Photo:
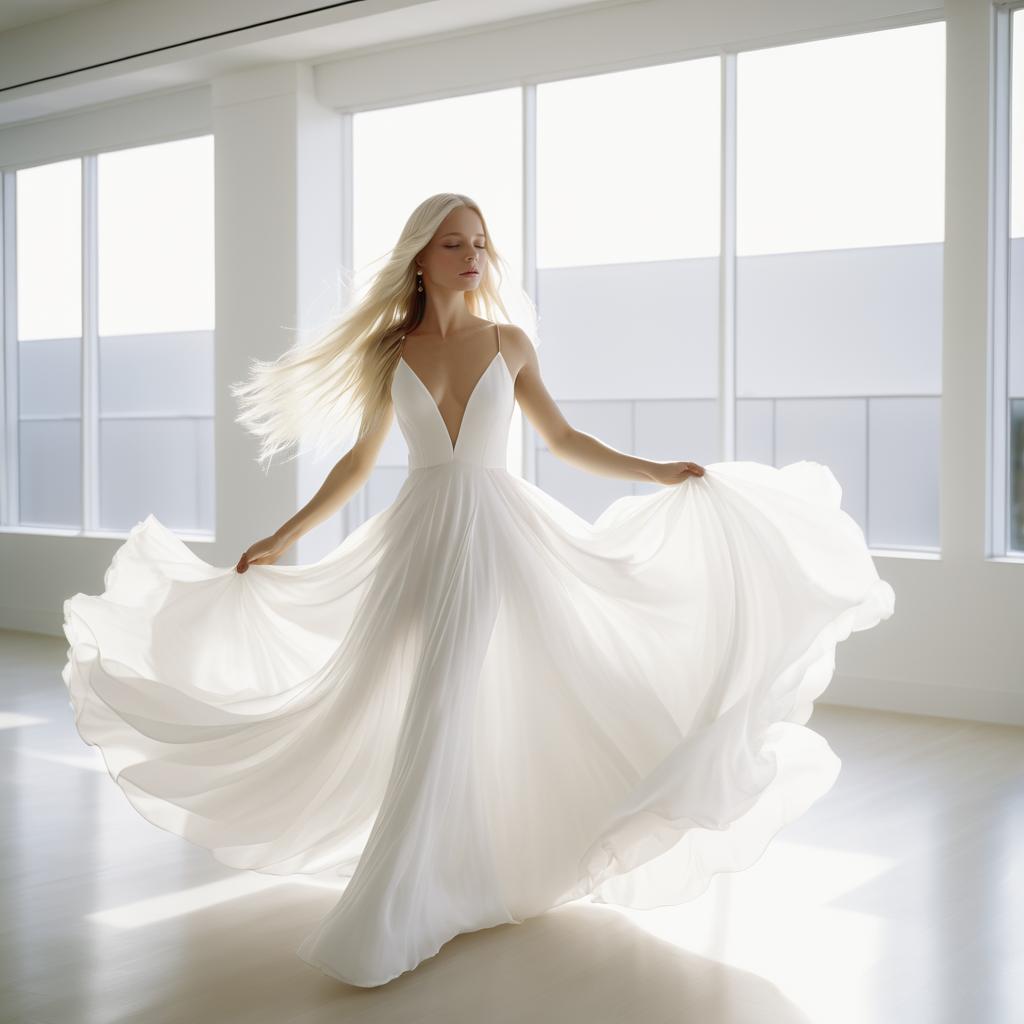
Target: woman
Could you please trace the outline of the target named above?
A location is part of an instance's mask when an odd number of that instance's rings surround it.
[[[147,819],[207,848],[224,864],[274,874],[308,873],[350,879],[338,902],[298,948],[298,956],[328,974],[358,986],[380,985],[433,955],[455,934],[524,919],[581,896],[641,908],[683,902],[699,895],[717,872],[741,870],[757,860],[774,834],[832,787],[840,762],[823,738],[803,725],[831,677],[837,642],[893,614],[894,591],[878,577],[858,525],[839,507],[840,486],[821,464],[657,462],[624,454],[569,426],[544,387],[530,332],[499,320],[501,265],[479,207],[464,195],[439,194],[419,205],[365,297],[318,343],[294,348],[234,389],[244,409],[238,420],[260,437],[262,462],[311,429],[327,441],[342,435],[341,395],[360,424],[357,439],[306,507],[226,569],[207,565],[151,515],[133,529],[107,571],[101,597],[78,594],[65,602],[65,631],[71,645],[64,675],[81,736],[101,749],[112,777]],[[592,473],[670,485],[612,502],[592,525],[505,467],[509,428],[515,400],[554,454]],[[396,416],[409,449],[409,471],[394,501],[312,566],[274,565],[296,538],[339,509],[366,480]]]

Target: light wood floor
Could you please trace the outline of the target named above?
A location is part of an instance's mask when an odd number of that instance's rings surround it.
[[[0,921],[0,1020],[31,1024],[178,1024],[316,1024],[326,1022],[463,1024],[657,1022],[780,1024],[1009,1024],[1024,1021],[1024,729],[818,706],[810,723],[844,760],[841,776],[827,797],[778,835],[766,854],[749,871],[718,876],[704,896],[682,907],[633,913],[580,901],[526,922],[459,936],[417,969],[378,989],[356,989],[328,978],[293,955],[298,943],[338,898],[334,890],[224,868],[204,850],[150,824],[138,815],[76,732],[59,672],[67,649],[63,639],[0,631],[1,909]]]

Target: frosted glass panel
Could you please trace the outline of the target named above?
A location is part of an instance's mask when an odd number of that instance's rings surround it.
[[[1010,470],[1010,485],[1009,502],[1010,506],[1009,525],[1009,546],[1012,551],[1024,552],[1024,399],[1010,401],[1010,448],[1013,454]]]
[[[100,154],[98,158],[99,332],[103,335],[214,329],[214,143],[210,135]]]
[[[717,417],[717,403],[713,400],[689,400],[670,401],[639,401],[634,404],[635,436],[636,455],[661,461],[693,461],[703,464],[720,460]],[[638,484],[643,490],[648,485]],[[652,483],[651,489],[660,486]]]
[[[1009,321],[1008,366],[1008,396],[1014,398],[1024,398],[1024,239],[1012,239],[1009,248]]]
[[[720,58],[706,58],[537,85],[537,265],[542,268],[657,261],[718,255],[719,248],[720,100]]]
[[[941,389],[943,247],[941,243],[877,249],[872,248],[740,258],[737,271],[737,389],[739,397],[751,397],[939,393]]]
[[[153,413],[204,416],[212,416],[214,412],[214,364],[213,335],[210,331],[173,335],[126,336],[100,339],[100,414]]]
[[[736,438],[735,447],[737,460],[762,462],[771,465],[775,465],[774,446],[774,412],[775,404],[774,400],[739,399],[736,404]]]
[[[76,159],[16,171],[17,333],[21,340],[78,337],[82,331],[82,250],[81,161]]]
[[[936,398],[873,398],[869,404],[869,543],[881,548],[939,547],[940,400]]]
[[[776,465],[781,466],[802,460],[816,461],[827,465],[835,476],[842,489],[841,507],[855,519],[863,530],[867,531],[866,499],[867,441],[867,401],[858,399],[823,399],[819,400],[781,400],[776,403]]]
[[[79,419],[61,420],[21,421],[18,428],[19,474],[19,521],[22,525],[80,528],[82,524],[81,473],[81,428]]]
[[[172,420],[126,418],[100,421],[100,525],[102,529],[127,530],[152,512],[166,525],[175,529],[212,532],[214,527],[213,423],[211,419]]]
[[[945,27],[942,21],[740,53],[737,62],[738,167],[737,171],[738,253],[742,255],[941,241],[944,237]]]
[[[543,270],[538,273],[537,300],[541,316],[541,370],[545,383],[555,399],[714,398],[717,393],[718,258],[711,259]]]
[[[81,339],[71,339],[28,341],[18,343],[19,410],[21,416],[70,416],[77,417],[81,415]]]

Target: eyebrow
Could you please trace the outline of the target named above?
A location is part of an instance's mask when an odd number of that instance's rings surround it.
[[[440,237],[458,236],[462,234],[458,232],[448,232]],[[486,237],[484,233],[478,233],[472,237]]]

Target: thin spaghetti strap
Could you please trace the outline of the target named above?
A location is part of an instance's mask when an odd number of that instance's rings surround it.
[[[500,355],[501,353],[500,332],[500,328],[496,320],[494,326],[495,325],[496,329],[498,350],[497,354]]]

